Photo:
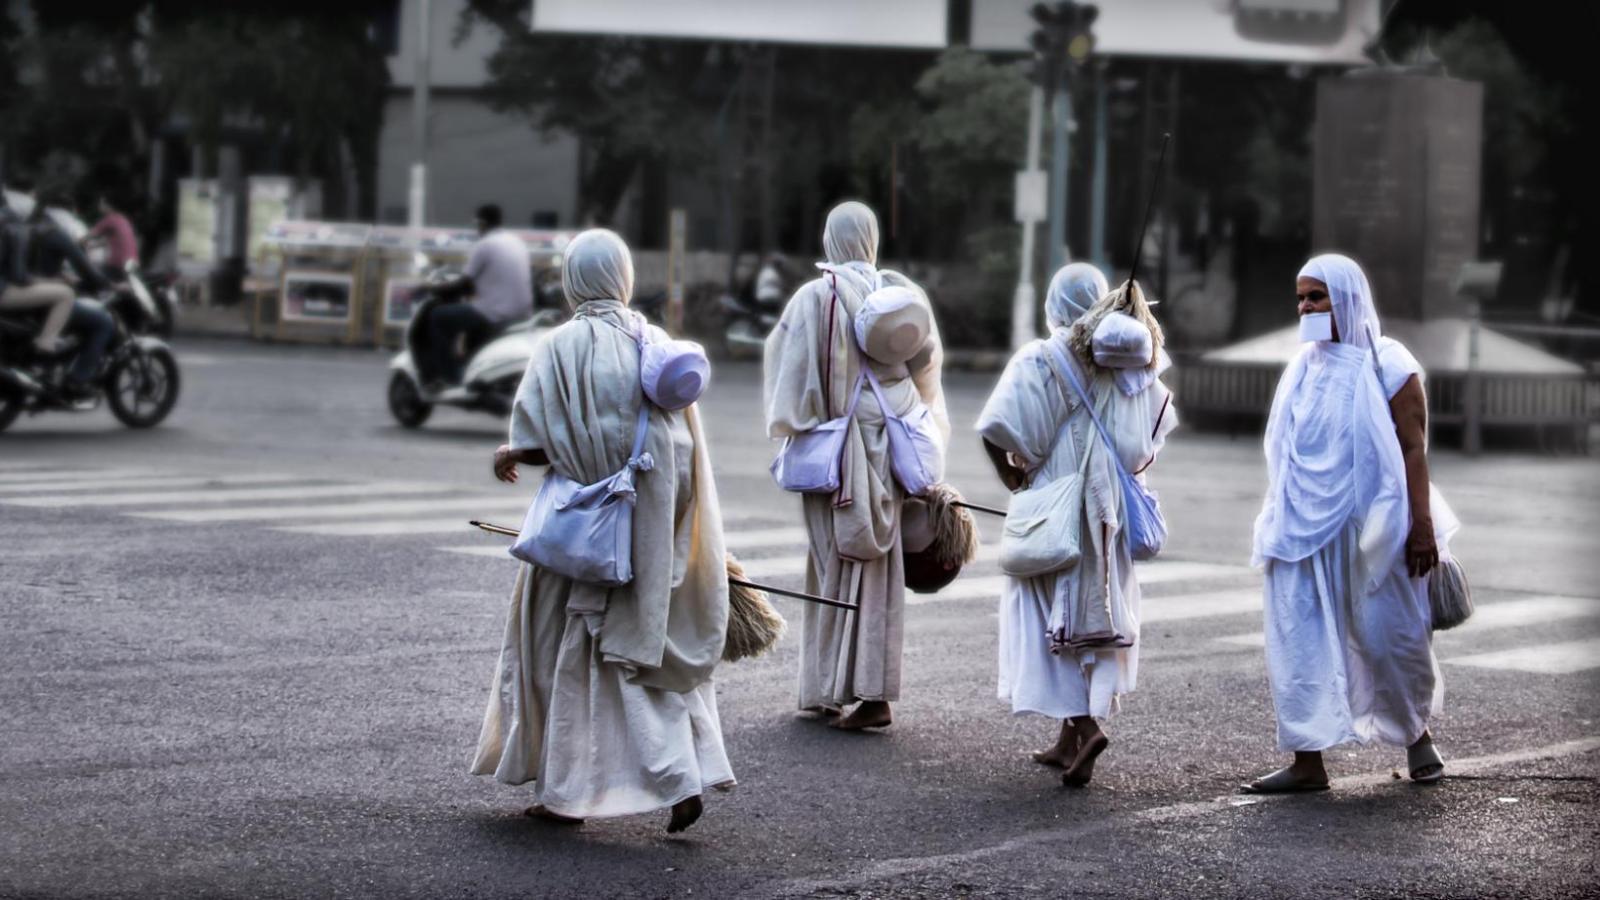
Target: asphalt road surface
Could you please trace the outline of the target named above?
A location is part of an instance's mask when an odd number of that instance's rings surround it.
[[[1600,586],[1600,464],[1581,457],[1435,455],[1435,479],[1467,525],[1455,547],[1470,569],[1481,610],[1471,624],[1436,639],[1447,696],[1434,728],[1452,777],[1429,789],[1402,780],[1403,751],[1349,748],[1328,755],[1336,789],[1323,795],[1255,800],[1234,794],[1236,784],[1280,765],[1261,656],[1260,578],[1245,565],[1264,474],[1257,439],[1180,432],[1152,474],[1173,526],[1167,556],[1143,568],[1146,622],[1139,689],[1107,727],[1113,743],[1088,790],[1070,791],[1025,755],[1049,742],[1054,723],[1014,716],[995,697],[996,522],[984,521],[986,555],[942,594],[914,597],[908,610],[903,697],[885,734],[839,734],[794,717],[795,634],[766,657],[718,669],[719,704],[738,789],[706,797],[706,817],[684,836],[665,835],[666,813],[556,828],[523,817],[529,792],[468,775],[515,572],[501,540],[466,527],[472,516],[516,524],[537,480],[503,487],[488,472],[504,424],[486,416],[442,411],[419,432],[396,428],[384,409],[385,357],[376,352],[193,342],[179,345],[187,384],[174,417],[153,432],[123,431],[106,412],[25,419],[0,437],[0,896],[473,897],[1421,896],[1594,896],[1600,836]],[[769,484],[757,368],[721,365],[707,410],[730,544],[754,576],[798,587],[804,563],[797,502]],[[992,376],[951,374],[948,384],[956,436],[950,479],[975,501],[1005,502],[970,429]]]

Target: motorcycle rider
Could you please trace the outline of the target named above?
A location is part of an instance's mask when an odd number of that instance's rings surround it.
[[[528,318],[532,314],[533,302],[530,253],[522,240],[502,228],[502,211],[498,205],[486,204],[476,210],[476,226],[481,238],[472,249],[464,274],[434,290],[441,297],[473,296],[472,301],[435,305],[426,322],[428,338],[417,361],[423,378],[425,392],[436,393],[461,382],[464,357],[456,353],[457,340],[465,335],[467,356],[485,343],[501,326]]]
[[[100,193],[96,201],[98,213],[101,217],[84,238],[82,244],[86,247],[96,243],[103,243],[107,249],[102,271],[113,281],[119,281],[123,278],[128,262],[139,262],[139,246],[134,227],[126,215],[114,206],[108,194]]]
[[[29,250],[25,257],[26,274],[34,280],[63,285],[70,298],[74,292],[62,276],[64,267],[69,266],[77,277],[77,291],[93,294],[108,290],[113,287],[89,261],[75,241],[47,215],[46,209],[51,198],[41,192],[32,214],[24,224]],[[80,337],[79,349],[59,389],[62,399],[71,402],[81,401],[94,396],[93,382],[106,348],[115,335],[116,325],[114,317],[95,299],[79,296],[70,301],[65,327]]]
[[[73,306],[73,291],[69,285],[57,279],[35,279],[28,271],[33,229],[7,202],[4,192],[0,190],[0,310],[49,308],[43,326],[35,339],[35,345],[42,354],[53,354],[58,350],[59,336],[67,325]],[[42,204],[38,204],[35,211],[42,210]]]
[[[768,256],[757,274],[754,285],[753,296],[758,306],[764,308],[781,306],[782,302],[788,297],[787,283],[790,275],[787,262],[781,254],[773,253]]]

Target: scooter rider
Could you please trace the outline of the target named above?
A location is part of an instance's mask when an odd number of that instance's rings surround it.
[[[441,304],[433,308],[426,323],[428,338],[419,362],[426,392],[435,393],[461,382],[464,359],[456,353],[456,341],[465,334],[468,354],[488,341],[498,327],[530,317],[533,306],[530,253],[523,241],[501,228],[502,212],[498,205],[479,206],[475,216],[480,239],[474,246],[463,275],[435,289],[436,295],[447,298],[474,295],[471,302]]]

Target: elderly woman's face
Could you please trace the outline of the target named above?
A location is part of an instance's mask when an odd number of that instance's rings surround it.
[[[1316,279],[1302,276],[1296,280],[1297,315],[1304,316],[1310,313],[1332,313],[1333,304],[1325,283]],[[1335,342],[1339,340],[1337,319],[1332,321],[1333,338]]]

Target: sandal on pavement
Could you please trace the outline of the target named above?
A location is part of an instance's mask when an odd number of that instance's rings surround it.
[[[1425,741],[1407,749],[1407,762],[1411,780],[1416,783],[1433,783],[1442,780],[1444,776],[1444,762],[1431,737]]]
[[[1292,773],[1292,767],[1285,767],[1270,774],[1257,779],[1240,787],[1240,792],[1248,794],[1270,794],[1311,792],[1329,790],[1329,781],[1307,781]]]

